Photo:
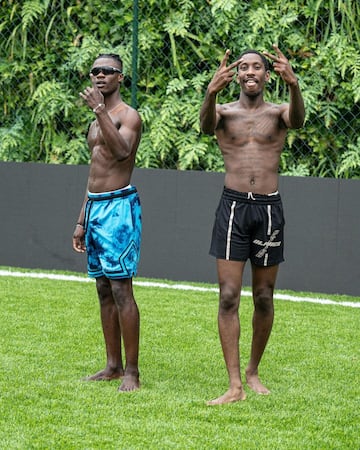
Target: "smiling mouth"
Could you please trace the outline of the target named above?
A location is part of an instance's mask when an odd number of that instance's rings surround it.
[[[255,86],[257,84],[257,80],[250,78],[252,79],[247,79],[245,82],[246,85],[251,86]]]

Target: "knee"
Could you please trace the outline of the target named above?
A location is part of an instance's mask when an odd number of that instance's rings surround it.
[[[130,303],[134,302],[134,299],[131,288],[130,289],[129,285],[124,282],[117,281],[113,281],[111,284],[112,294],[113,297],[115,302],[119,308],[123,308],[126,305]]]
[[[229,285],[225,285],[227,286],[221,286],[220,289],[220,300],[219,307],[220,311],[225,312],[225,313],[237,311],[239,303],[239,297],[240,295],[239,290]]]
[[[273,290],[270,286],[265,288],[260,288],[255,291],[253,296],[254,302],[254,306],[256,311],[264,315],[268,315],[273,313]]]
[[[96,279],[96,287],[100,303],[103,305],[110,301],[113,301],[112,296],[112,291],[110,283],[108,279],[104,277],[102,277]]]

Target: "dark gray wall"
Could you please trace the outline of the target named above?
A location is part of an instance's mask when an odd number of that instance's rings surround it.
[[[280,177],[280,190],[283,200],[286,220],[285,239],[285,261],[280,268],[277,285],[279,289],[360,295],[360,217],[358,205],[360,196],[360,181],[293,177]],[[2,239],[0,258],[0,265],[29,268],[52,269],[86,272],[86,257],[75,253],[71,246],[71,236],[84,196],[88,170],[88,166],[50,165],[27,163],[0,163],[0,178],[1,182],[0,199],[1,217],[0,228]],[[140,193],[143,210],[143,240],[139,276],[187,281],[216,282],[215,260],[208,253],[214,214],[223,186],[223,174],[202,172],[136,169],[132,178]],[[246,267],[245,284],[250,285],[250,268]]]

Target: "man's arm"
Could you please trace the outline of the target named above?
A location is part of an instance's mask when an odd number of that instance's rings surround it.
[[[227,66],[226,65],[230,54],[230,50],[227,50],[221,63],[213,78],[209,84],[206,93],[205,98],[200,111],[200,125],[201,129],[204,134],[213,135],[221,115],[217,112],[216,103],[216,94],[226,87],[232,80],[235,73],[232,69],[238,66],[241,60],[239,60]]]
[[[285,56],[276,45],[272,45],[278,56],[276,56],[264,51],[264,55],[274,61],[273,65],[275,73],[278,73],[289,87],[290,97],[289,104],[289,108],[284,111],[282,118],[288,128],[300,128],[303,126],[305,117],[305,110],[304,103],[297,78],[289,62]]]
[[[106,148],[113,154],[114,158],[120,161],[127,159],[137,147],[140,139],[141,131],[141,120],[138,112],[127,105],[123,110],[119,111],[118,115],[121,124],[120,129],[115,125],[111,117],[105,107],[103,94],[101,93],[96,84],[95,76],[91,75],[92,86],[85,89],[84,93],[79,94],[96,115],[97,121],[101,131],[102,137],[104,140]]]
[[[204,134],[213,135],[217,125],[219,118],[219,116],[216,111],[216,93],[211,92],[207,89],[204,101],[201,108],[200,113],[200,124],[201,130]]]
[[[85,239],[85,206],[87,201],[88,195],[88,188],[86,191],[82,206],[79,215],[75,228],[73,235],[72,242],[73,249],[77,252],[82,253],[86,252]]]
[[[122,111],[122,116],[120,129],[117,129],[106,109],[97,113],[97,120],[101,130],[106,147],[118,161],[125,160],[136,149],[140,139],[141,133],[141,120],[139,115],[136,111],[129,107],[127,107],[125,114]]]
[[[296,79],[296,83],[289,85],[290,95],[289,110],[288,115],[289,113],[289,122],[290,128],[300,128],[303,126],[305,118],[305,110],[304,103],[298,82]]]

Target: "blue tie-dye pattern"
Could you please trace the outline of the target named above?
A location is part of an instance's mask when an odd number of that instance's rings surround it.
[[[137,191],[127,196],[117,198],[92,201],[90,199],[86,207],[86,240],[88,259],[88,273],[90,277],[98,277],[104,275],[109,278],[130,278],[136,274],[139,261],[140,251],[142,226],[141,221],[141,206]]]

